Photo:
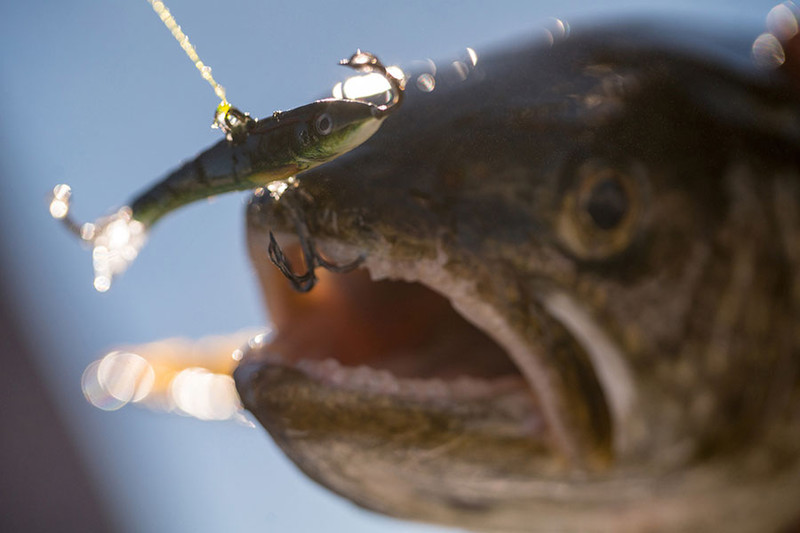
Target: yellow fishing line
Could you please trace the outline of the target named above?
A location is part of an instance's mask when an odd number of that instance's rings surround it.
[[[203,63],[200,59],[195,48],[190,42],[188,37],[182,30],[169,10],[161,0],[148,0],[147,1],[179,44],[188,57],[193,63],[202,76],[212,87],[215,93],[221,100],[220,108],[227,106],[229,107],[226,97],[225,89],[215,81],[211,73],[211,68]]]

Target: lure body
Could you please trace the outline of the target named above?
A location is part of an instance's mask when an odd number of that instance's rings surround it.
[[[187,162],[113,214],[99,219],[94,223],[79,225],[69,215],[70,187],[58,184],[54,189],[50,209],[52,216],[63,221],[69,230],[93,246],[94,287],[101,293],[109,289],[114,276],[124,271],[144,244],[149,228],[166,214],[194,201],[227,192],[251,189],[289,178],[337,158],[363,143],[377,131],[383,120],[397,109],[403,101],[404,79],[387,68],[371,53],[359,51],[339,63],[361,73],[378,75],[384,83],[388,98],[386,103],[376,104],[366,100],[338,98],[323,99],[285,112],[276,112],[270,117],[256,121],[224,101],[217,109],[214,126],[224,130],[226,138]]]
[[[166,214],[186,204],[217,194],[260,187],[274,181],[285,179],[331,160],[357,147],[377,131],[384,117],[376,115],[372,106],[359,101],[326,99],[284,112],[276,112],[273,116],[256,121],[241,141],[222,140],[169,174],[160,182],[137,197],[130,205],[133,218],[149,227]]]

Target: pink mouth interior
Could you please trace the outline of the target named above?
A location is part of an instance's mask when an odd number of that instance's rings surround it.
[[[358,270],[345,274],[331,273],[323,269],[317,269],[318,283],[309,293],[296,293],[276,268],[261,269],[260,275],[271,318],[277,332],[269,349],[288,361],[334,359],[344,366],[365,366],[390,372],[398,378],[428,378],[451,379],[463,376],[486,379],[519,375],[519,371],[506,354],[493,340],[459,315],[452,307],[447,299],[421,284],[398,281],[372,281],[366,271]],[[301,264],[296,248],[286,247],[296,266]]]

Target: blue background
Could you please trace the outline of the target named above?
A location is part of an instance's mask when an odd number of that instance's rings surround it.
[[[228,422],[206,422],[131,408],[106,413],[90,406],[81,395],[80,379],[83,368],[111,347],[175,336],[198,337],[262,325],[268,320],[254,290],[255,280],[245,258],[242,195],[232,195],[186,208],[160,224],[132,268],[104,295],[91,288],[90,256],[47,215],[47,195],[56,182],[72,185],[75,216],[87,220],[108,212],[165,172],[220,138],[209,126],[216,99],[145,1],[4,1],[0,11],[0,89],[3,102],[0,145],[2,255],[29,341],[38,351],[37,367],[119,531],[305,531],[390,532],[439,530],[386,519],[358,509],[307,480],[280,453],[261,428],[251,429]],[[745,24],[756,35],[772,2],[688,1],[646,2],[526,1],[450,1],[294,2],[170,0],[169,7],[235,105],[259,117],[310,102],[348,74],[335,63],[359,47],[375,52],[388,64],[430,57],[445,58],[464,49],[527,33],[549,16],[571,20],[634,14],[676,12],[714,24]]]

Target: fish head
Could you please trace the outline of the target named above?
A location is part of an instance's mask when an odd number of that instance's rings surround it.
[[[276,332],[252,343],[235,376],[242,400],[287,454],[308,476],[362,506],[394,516],[492,530],[568,529],[619,531],[621,526],[691,528],[704,523],[779,524],[795,515],[800,489],[799,313],[800,103],[779,72],[755,71],[725,39],[689,46],[659,41],[652,25],[593,30],[515,47],[410,75],[404,105],[359,149],[273,189],[256,192],[247,212],[249,246]],[[318,284],[307,294],[294,293],[268,258],[269,232],[273,232],[298,274],[307,264],[329,266],[360,260],[361,269],[345,274],[317,268]]]

